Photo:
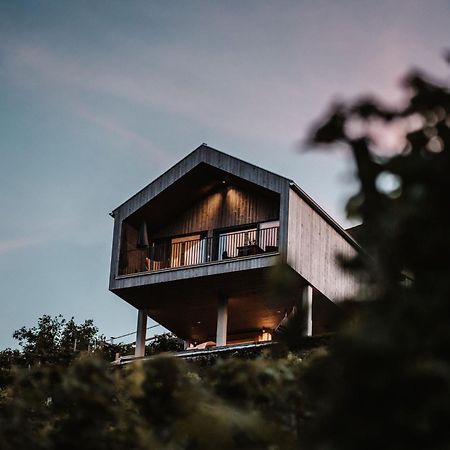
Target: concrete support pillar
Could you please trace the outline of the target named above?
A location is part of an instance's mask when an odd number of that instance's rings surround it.
[[[147,315],[146,310],[140,309],[138,312],[137,326],[136,339],[135,353],[135,357],[141,357],[145,356],[146,328],[147,330]]]
[[[304,327],[304,335],[308,336],[312,336],[312,317],[313,295],[313,290],[312,286],[308,285],[304,287],[302,294],[302,309],[305,316]]]
[[[227,331],[228,309],[228,298],[224,296],[220,296],[218,302],[217,321],[216,344],[218,346],[225,346],[227,341]]]

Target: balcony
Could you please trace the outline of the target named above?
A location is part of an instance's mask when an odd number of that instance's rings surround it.
[[[249,226],[238,231],[216,230],[209,232],[201,232],[181,237],[170,237],[151,242],[147,248],[124,249],[120,254],[119,275],[127,275],[151,272],[161,270],[200,265],[210,263],[278,252],[279,238],[279,226],[269,226],[272,222]]]

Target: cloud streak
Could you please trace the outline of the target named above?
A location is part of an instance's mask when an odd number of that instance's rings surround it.
[[[278,78],[266,73],[263,80],[258,80],[260,73],[251,73],[246,76],[230,69],[228,61],[224,56],[200,55],[188,48],[173,49],[163,55],[160,69],[144,67],[139,72],[129,73],[121,68],[116,68],[113,73],[108,67],[100,65],[88,67],[84,64],[58,55],[48,48],[40,46],[18,45],[14,50],[13,64],[17,73],[21,73],[23,79],[27,74],[35,83],[37,78],[50,87],[64,89],[78,90],[97,95],[106,95],[181,116],[190,121],[229,133],[252,138],[258,137],[265,131],[265,138],[287,132],[295,122],[291,112],[293,106],[300,103],[301,98],[299,88],[286,80],[282,84]],[[218,74],[227,73],[226,81],[219,79]],[[195,65],[189,62],[196,61]]]
[[[115,120],[98,113],[94,113],[84,106],[79,105],[74,107],[74,112],[90,123],[107,131],[120,138],[124,141],[133,144],[133,151],[140,157],[153,162],[157,161],[161,166],[166,165],[171,161],[166,151],[155,144],[145,137]]]
[[[33,237],[20,237],[16,238],[0,240],[0,256],[1,256],[14,251],[29,248],[39,244],[44,241],[39,238]]]
[[[394,78],[409,68],[408,60],[413,57],[410,50],[423,46],[417,36],[412,37],[402,28],[387,27],[377,38],[355,42],[353,37],[361,33],[362,25],[347,18],[338,17],[321,36],[309,26],[301,31],[296,30],[297,16],[301,18],[301,8],[282,13],[267,7],[258,13],[257,25],[228,12],[223,16],[212,15],[204,34],[213,33],[225,41],[220,51],[213,51],[206,41],[197,45],[179,40],[173,45],[154,45],[150,51],[146,42],[137,41],[128,55],[121,54],[121,59],[100,57],[94,62],[89,58],[60,52],[45,44],[15,43],[9,50],[11,70],[23,84],[39,85],[53,92],[58,90],[77,98],[83,93],[95,96],[104,96],[144,106],[155,112],[174,114],[188,122],[233,136],[279,143],[293,142],[304,129],[318,114],[334,94],[340,92],[346,95],[370,88],[390,98],[397,92]],[[103,117],[92,117],[92,113],[86,113],[85,117],[117,135],[148,147],[147,139]],[[286,44],[285,54],[273,35],[278,28],[272,23],[278,19],[290,27],[281,41]],[[355,67],[352,59],[355,53],[371,53]],[[308,46],[302,41],[302,31],[311,41]],[[261,28],[259,23],[267,23],[267,31]],[[253,59],[248,57],[250,51],[255,51]],[[409,37],[408,45],[404,44],[405,36]],[[313,14],[310,19],[319,19]],[[287,36],[291,41],[288,48]]]

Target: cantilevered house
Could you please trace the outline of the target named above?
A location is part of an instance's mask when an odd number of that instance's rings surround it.
[[[190,346],[212,341],[218,346],[271,339],[271,333],[280,323],[289,307],[302,301],[308,308],[306,334],[318,334],[328,331],[328,319],[339,301],[353,293],[356,288],[354,279],[340,268],[336,255],[351,256],[357,251],[357,244],[349,235],[291,180],[228,155],[203,144],[146,187],[113,211],[114,225],[110,279],[110,290],[138,309],[136,356],[142,356],[144,352],[146,321],[149,316],[183,339]],[[280,260],[288,263],[297,286],[286,300],[286,309],[271,307],[267,299],[271,270]]]

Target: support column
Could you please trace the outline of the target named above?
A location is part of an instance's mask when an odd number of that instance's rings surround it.
[[[146,337],[147,319],[147,315],[146,310],[140,309],[139,308],[138,312],[136,339],[135,353],[135,357],[141,357],[145,356],[145,345]]]
[[[225,296],[220,296],[218,302],[217,321],[216,344],[218,346],[225,346],[227,341],[227,330],[228,308],[228,298]]]
[[[313,294],[313,290],[312,286],[308,285],[304,287],[302,294],[302,308],[304,316],[304,335],[308,336],[312,336],[312,314]]]

